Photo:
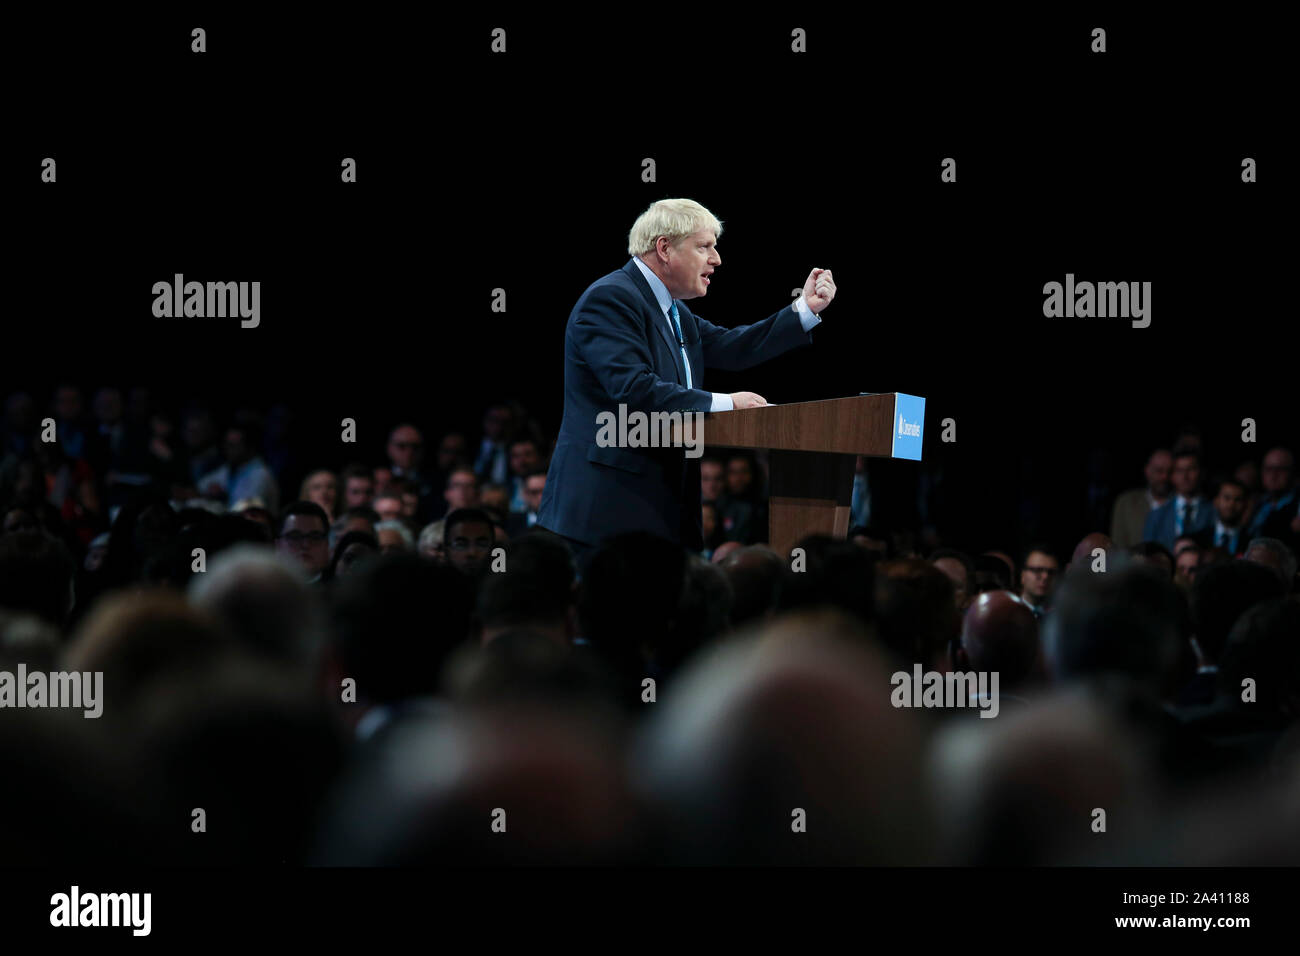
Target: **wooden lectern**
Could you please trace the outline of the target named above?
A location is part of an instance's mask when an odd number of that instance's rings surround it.
[[[708,414],[702,429],[706,449],[729,448],[769,449],[770,455],[769,544],[778,554],[788,556],[798,539],[817,532],[844,538],[850,525],[850,507],[856,455],[920,459],[924,399],[899,393],[882,393],[828,400],[776,405]]]

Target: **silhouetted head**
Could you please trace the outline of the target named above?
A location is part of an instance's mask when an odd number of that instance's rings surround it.
[[[953,668],[963,671],[998,672],[1001,691],[1010,691],[1025,684],[1033,675],[1040,656],[1038,621],[1023,600],[1009,591],[1001,590],[979,594],[964,615],[961,637],[953,657]]]

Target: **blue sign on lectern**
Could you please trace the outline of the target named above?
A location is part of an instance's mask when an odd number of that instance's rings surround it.
[[[922,456],[925,398],[901,393],[896,393],[893,434],[892,457],[920,461]]]

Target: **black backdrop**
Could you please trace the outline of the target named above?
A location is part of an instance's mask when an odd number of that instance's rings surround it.
[[[1202,428],[1213,472],[1279,442],[1296,445],[1290,274],[1294,205],[1285,183],[1282,30],[1253,15],[1249,23],[1196,20],[1140,24],[1101,12],[1075,17],[837,15],[810,7],[769,14],[686,7],[637,15],[618,7],[584,19],[442,11],[435,17],[301,15],[283,23],[200,12],[159,18],[83,17],[15,25],[8,77],[13,108],[4,179],[10,244],[2,391],[30,388],[42,401],[58,381],[150,386],[160,398],[200,397],[225,410],[242,403],[291,405],[304,458],[337,465],[355,456],[337,442],[339,419],[357,418],[363,455],[378,457],[387,427],[399,419],[474,433],[485,402],[519,398],[553,435],[561,414],[562,330],[575,299],[590,282],[625,263],[630,223],[655,198],[694,197],[723,220],[722,267],[697,313],[724,326],[757,320],[782,307],[814,266],[833,268],[840,291],[811,347],[747,373],[709,373],[710,390],[752,389],[779,403],[894,389],[927,396],[926,466],[942,466],[944,528],[958,545],[1014,547],[1040,535],[1066,549],[1086,531],[1089,467],[1106,469],[1111,492],[1138,483],[1144,454],[1187,423]],[[178,272],[197,280],[261,280],[262,326],[246,331],[234,320],[154,319],[151,285]],[[1091,281],[1152,281],[1152,324],[1043,318],[1042,285],[1070,273]],[[881,462],[896,496],[914,490],[920,465]],[[1257,419],[1260,446],[1239,444],[1242,418]],[[40,158],[58,159],[58,184],[39,183]],[[789,52],[791,28],[808,30],[808,54]],[[1093,26],[1108,28],[1108,52],[1088,51]],[[190,53],[191,27],[208,30],[208,53]],[[341,157],[357,159],[358,183],[339,182]],[[507,54],[489,52],[492,27],[507,28]],[[1240,182],[1244,156],[1258,160],[1260,183]],[[957,159],[957,183],[939,182],[940,160]],[[937,441],[945,417],[957,420],[957,443]],[[491,312],[491,289],[506,289],[508,312]],[[657,182],[641,181],[642,158],[656,159]]]

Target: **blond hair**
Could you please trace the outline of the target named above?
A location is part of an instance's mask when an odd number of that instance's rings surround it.
[[[683,239],[703,229],[713,230],[716,239],[721,237],[722,223],[707,209],[691,199],[665,199],[654,202],[638,217],[629,234],[628,253],[634,256],[642,256],[654,250],[658,238],[664,236],[675,245]]]

